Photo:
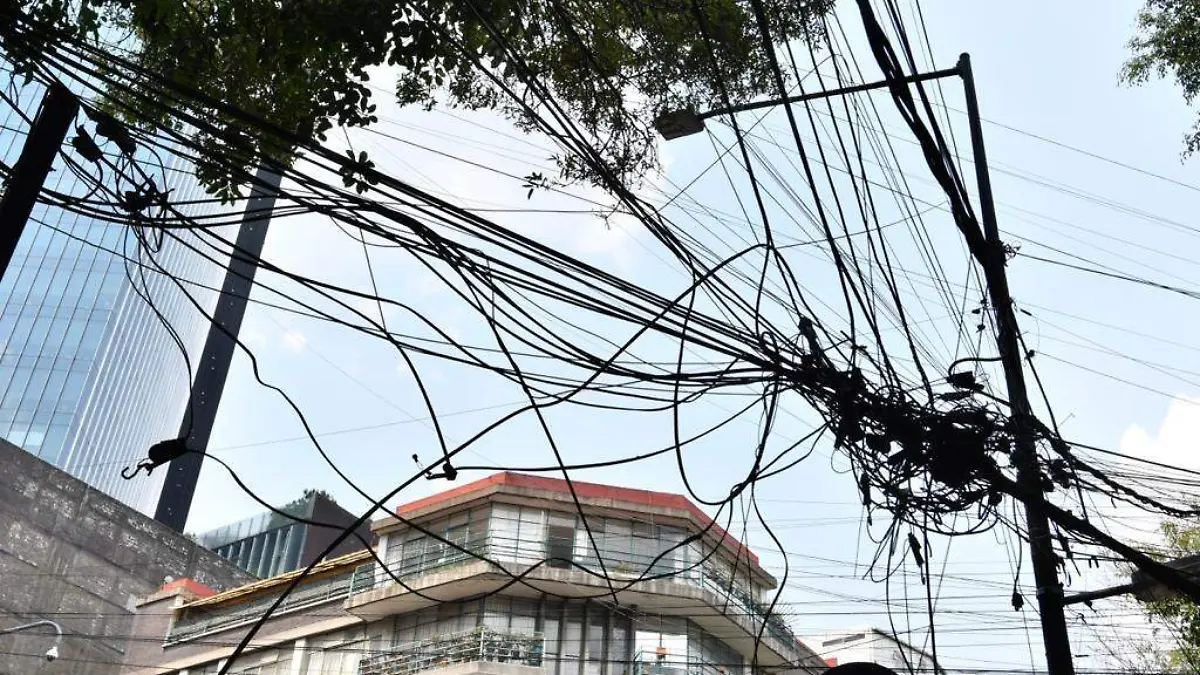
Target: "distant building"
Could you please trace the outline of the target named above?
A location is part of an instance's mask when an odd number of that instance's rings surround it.
[[[294,517],[329,524],[336,527],[325,528],[297,522],[275,512],[266,512],[196,536],[196,540],[202,545],[258,577],[265,578],[305,568],[318,558],[321,552],[346,528],[351,526],[358,517],[343,508],[321,491],[309,490],[300,498],[284,506],[279,510]],[[361,541],[358,537],[348,538],[327,557],[331,558],[367,548],[362,541],[373,543],[373,535],[367,523],[360,528]]]
[[[18,241],[11,261],[0,279],[0,437],[144,513],[154,513],[167,470],[125,481],[120,471],[142,460],[153,443],[178,436],[192,383],[181,349],[196,359],[209,329],[209,321],[191,302],[211,311],[218,297],[210,288],[221,284],[226,258],[205,249],[203,237],[177,227],[154,255],[155,273],[138,272],[124,256],[147,260],[137,253],[139,232],[127,222],[111,222],[78,214],[59,206],[38,202]],[[163,171],[147,170],[183,213],[190,217],[217,216],[230,210],[209,200],[194,175],[195,168],[179,155],[165,154]],[[45,89],[39,83],[29,83],[16,92],[16,106],[0,105],[0,161],[11,167],[19,156]],[[72,198],[85,198],[91,188],[63,162],[71,151],[63,149],[45,186]]]
[[[0,635],[0,673],[36,673],[40,675],[115,675],[122,664],[133,625],[135,601],[160,589],[169,579],[171,588],[228,589],[254,581],[252,576],[180,534],[96,490],[30,453],[0,440],[0,630],[47,619],[60,624],[64,634],[57,660],[48,664],[43,656],[53,643],[54,631],[48,628]]]
[[[763,595],[777,584],[755,555],[683,496],[579,482],[570,489],[564,480],[513,473],[500,473],[400,507],[395,515],[372,524],[383,569],[367,550],[324,562],[294,588],[265,622],[262,614],[297,577],[293,572],[223,593],[199,597],[168,589],[141,602],[133,631],[138,647],[126,655],[125,675],[209,675],[225,668],[243,675],[681,675],[814,675],[826,670],[821,660],[796,638],[780,615],[770,613]],[[252,624],[262,621],[251,648],[230,665],[228,657]]]
[[[853,662],[872,662],[891,669],[902,675],[911,672],[930,675],[943,672],[932,655],[908,643],[898,639],[890,633],[875,628],[829,632],[804,639],[805,643],[822,657],[830,667]]]

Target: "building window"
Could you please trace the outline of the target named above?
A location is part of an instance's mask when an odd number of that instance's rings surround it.
[[[318,651],[310,660],[306,675],[357,675],[359,662],[369,645],[365,640],[355,640]]]
[[[570,568],[575,559],[574,557],[576,532],[574,519],[551,513],[546,531],[545,548],[548,567]]]

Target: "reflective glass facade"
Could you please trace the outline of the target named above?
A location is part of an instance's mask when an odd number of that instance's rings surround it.
[[[139,510],[150,511],[157,499],[165,471],[127,481],[120,476],[122,468],[136,464],[153,442],[177,435],[191,384],[181,349],[163,322],[169,323],[193,360],[197,359],[209,324],[187,295],[210,313],[224,268],[166,237],[154,254],[140,249],[133,231],[126,223],[112,223],[74,214],[62,208],[39,204],[19,241],[15,255],[0,284],[0,436]],[[20,89],[19,110],[5,109],[0,122],[0,160],[10,167],[19,157],[28,130],[43,93],[33,84]],[[204,194],[180,158],[168,157],[165,170],[155,167],[152,174],[165,183],[174,203],[204,199]],[[45,187],[66,195],[85,196],[89,189],[59,157]],[[217,210],[207,203],[197,208],[181,207],[189,216]],[[184,293],[158,266],[183,281]],[[73,154],[85,170],[95,168]],[[184,234],[189,241],[198,242],[198,236]]]
[[[308,491],[303,497],[279,508],[280,513],[267,512],[194,536],[198,543],[255,575],[265,578],[303,568],[318,558],[340,533],[339,527],[352,527],[357,520],[356,516],[338,505],[325,494],[317,491]],[[367,525],[360,525],[358,531],[359,537],[352,537],[334,548],[327,556],[331,558],[365,548],[362,541],[373,542],[374,538]],[[298,523],[294,519],[313,521],[330,525],[332,527],[315,527],[307,523]]]

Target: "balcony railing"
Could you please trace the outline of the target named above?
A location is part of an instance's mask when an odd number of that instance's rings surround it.
[[[608,553],[605,557],[605,569],[615,576],[632,579],[642,575],[655,576],[670,574],[671,580],[701,587],[728,601],[727,614],[746,617],[755,631],[766,621],[764,635],[781,643],[780,648],[795,650],[795,636],[779,615],[766,612],[770,604],[761,602],[741,583],[733,584],[712,565],[705,563],[695,567],[665,556],[656,561],[654,555],[641,555],[630,553]],[[393,576],[404,581],[476,561],[478,558],[446,545],[430,541],[419,556],[405,555],[389,562],[388,572],[380,569],[376,563],[364,564],[354,571],[353,593],[394,584]],[[532,563],[544,559],[544,543],[496,536],[489,533],[481,533],[464,538],[459,545],[477,555],[499,563],[512,562]],[[576,555],[573,547],[562,546],[572,554],[572,562],[597,572],[601,569],[596,555]],[[557,566],[575,567],[560,561]]]
[[[246,602],[188,609],[172,624],[166,640],[168,644],[188,640],[206,633],[230,628],[257,620],[276,601],[277,595],[269,594]],[[288,596],[276,611],[276,615],[333,601],[343,601],[352,592],[355,573],[351,571],[319,579],[305,583]]]
[[[765,634],[778,640],[791,649],[796,641],[795,635],[779,615],[767,612],[771,605],[762,602],[745,591],[744,587],[736,584],[731,585],[726,577],[707,566],[703,566],[695,572],[692,578],[698,578],[702,586],[722,597],[728,598],[732,609],[754,619],[756,626],[762,617],[766,617],[766,627]]]
[[[464,663],[477,662],[501,662],[536,667],[542,667],[544,642],[541,634],[517,634],[501,632],[482,627],[470,631],[437,637],[371,653],[360,661],[358,675],[409,675],[426,670]]]
[[[767,615],[767,604],[760,602],[740,584],[730,584],[728,579],[707,563],[691,569],[677,561],[665,558],[655,563],[653,556],[608,554],[604,560],[608,571],[618,577],[635,578],[645,572],[651,575],[672,574],[671,580],[704,588],[729,603],[725,612],[731,616],[745,617],[755,632],[766,621],[765,635],[781,643],[783,649],[794,650],[794,635],[778,615]],[[375,563],[360,565],[351,571],[305,583],[287,598],[278,610],[277,614],[338,600],[393,583],[392,574],[405,581],[476,561],[475,557],[449,546],[429,546],[420,557],[405,556],[388,564],[390,575]],[[173,625],[167,637],[167,643],[184,641],[206,633],[230,628],[256,620],[273,602],[276,596],[272,594],[246,602],[187,610]],[[543,558],[539,543],[477,534],[460,543],[465,548],[494,562],[534,562]],[[599,562],[595,556],[573,556],[574,563],[600,572]]]
[[[634,657],[633,675],[730,675],[730,667],[725,665],[715,665],[701,661],[695,661],[685,662],[680,660],[660,659],[657,653],[638,651]],[[732,666],[732,673],[741,673],[743,669],[739,666]]]

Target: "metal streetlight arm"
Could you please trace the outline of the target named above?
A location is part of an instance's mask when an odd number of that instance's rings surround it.
[[[54,643],[51,647],[45,654],[45,659],[52,662],[59,657],[59,651],[58,649],[63,637],[63,629],[58,623],[50,620],[41,620],[4,629],[0,629],[0,635],[15,633],[16,632],[42,626],[50,626],[55,630],[56,634]]]
[[[0,629],[0,635],[16,632],[42,626],[51,626],[56,632],[56,639],[55,643],[56,647],[61,641],[63,636],[63,628],[57,623],[50,620],[41,620],[5,629]]]
[[[821,91],[742,104],[725,108],[720,108],[701,113],[689,110],[673,111],[664,114],[655,120],[655,127],[665,139],[669,140],[698,133],[704,129],[704,120],[713,117],[788,104],[810,101],[885,88],[894,84],[908,84],[961,75],[961,67],[956,67],[911,76],[895,80],[886,80]]]

